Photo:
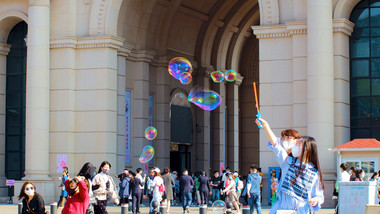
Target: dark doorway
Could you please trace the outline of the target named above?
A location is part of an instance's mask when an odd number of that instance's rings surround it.
[[[186,95],[183,93],[179,92],[175,93],[171,101],[170,116],[171,129],[170,150],[170,167],[172,171],[176,171],[180,173],[185,169],[191,170],[191,148],[193,141],[193,120],[192,111]]]
[[[11,45],[10,51],[7,57],[6,78],[6,117],[5,140],[6,149],[5,154],[5,171],[7,179],[15,179],[19,180],[24,177],[25,165],[25,107],[26,97],[25,99],[26,91],[26,59],[27,51],[25,39],[27,34],[27,24],[24,22],[20,22],[10,32],[7,43]]]
[[[183,145],[178,145],[178,150],[180,151],[171,151],[170,154],[170,167],[172,171],[176,171],[179,173],[181,173],[186,169],[190,171],[191,171],[191,154],[188,150],[189,146]]]

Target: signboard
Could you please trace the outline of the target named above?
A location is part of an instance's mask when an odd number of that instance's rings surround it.
[[[67,155],[65,154],[57,154],[57,165],[56,170],[57,168],[57,173],[62,173],[63,171],[63,167],[66,167],[67,165]]]
[[[14,186],[15,184],[15,180],[8,180],[7,178],[6,182],[6,186]]]
[[[131,154],[130,156],[131,150],[131,143],[130,141],[131,137],[130,132],[131,134],[131,93],[130,91],[126,91],[125,98],[125,163],[129,164],[131,161]]]
[[[272,206],[277,198],[277,193],[278,185],[280,181],[280,167],[269,167],[268,172],[269,180],[268,178],[269,183],[268,188],[268,195],[269,195],[268,199],[268,203]]]

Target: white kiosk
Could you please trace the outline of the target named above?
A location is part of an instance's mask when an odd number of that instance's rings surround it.
[[[378,191],[377,182],[373,181],[352,181],[350,182],[339,182],[339,198],[338,196],[339,204],[339,214],[364,214],[366,211],[366,205],[378,205],[378,199],[377,195]]]

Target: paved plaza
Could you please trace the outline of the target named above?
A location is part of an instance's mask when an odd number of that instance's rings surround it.
[[[0,204],[0,213],[3,214],[16,214],[17,212],[18,206],[16,205]],[[109,213],[110,214],[115,214],[120,213],[121,209],[119,206],[109,206],[107,209]],[[173,206],[175,207],[171,207],[170,213],[173,214],[179,214],[183,213],[182,211],[182,207],[178,206]],[[322,209],[317,213],[326,214],[333,214],[335,210],[331,209]],[[265,214],[269,213],[270,207],[266,206],[264,206],[261,214]],[[190,209],[191,213],[199,213],[199,208],[197,207],[191,207]],[[149,212],[149,211],[148,207],[144,207],[141,209],[141,213],[146,214]],[[217,212],[212,212],[212,208],[208,208],[208,213],[209,213],[213,214]],[[46,209],[50,211],[50,207],[46,205]],[[60,214],[62,209],[58,209],[58,214]],[[235,210],[234,213],[238,213]]]

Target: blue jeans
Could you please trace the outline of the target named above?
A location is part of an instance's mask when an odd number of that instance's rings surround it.
[[[250,196],[252,197],[248,198],[248,203],[250,207],[250,214],[253,214],[254,212],[255,207],[256,207],[257,213],[260,214],[261,214],[261,209],[260,198],[260,194],[258,193],[251,193]]]
[[[182,203],[183,201],[183,209],[186,210],[186,207],[190,207],[192,200],[192,193],[190,192],[183,192],[182,195],[183,199]]]
[[[212,189],[212,202],[215,202],[216,200],[220,200],[220,190],[218,189]]]

